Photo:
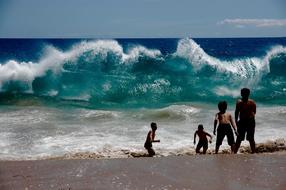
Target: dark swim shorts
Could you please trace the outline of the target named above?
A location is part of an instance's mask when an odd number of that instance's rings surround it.
[[[155,152],[153,148],[152,147],[152,143],[150,142],[145,142],[144,146],[145,148],[145,150],[146,148],[150,157],[151,155],[151,157],[155,155]]]
[[[150,157],[151,155],[151,157],[155,155],[155,152],[153,148],[148,148],[147,150]]]
[[[241,141],[245,140],[245,134],[246,136],[246,140],[250,141],[254,141],[255,127],[255,119],[253,118],[246,120],[240,120],[238,123],[238,139]]]
[[[217,133],[216,145],[220,146],[222,143],[225,136],[227,136],[227,139],[228,143],[230,146],[234,144],[235,142],[234,143],[234,138],[233,131],[230,124],[221,124],[218,126]]]
[[[199,152],[201,148],[202,146],[204,150],[207,150],[208,148],[208,141],[206,140],[199,140],[199,141],[196,148],[196,153],[200,153]]]

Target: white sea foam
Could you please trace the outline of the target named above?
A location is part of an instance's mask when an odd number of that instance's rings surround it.
[[[247,79],[247,80],[251,79],[253,80],[258,79],[265,74],[270,72],[269,60],[270,61],[272,57],[280,53],[286,53],[286,48],[282,46],[276,46],[269,50],[265,56],[261,58],[256,57],[248,58],[235,59],[228,61],[221,60],[209,55],[192,39],[187,38],[179,40],[178,46],[176,52],[172,55],[181,57],[187,59],[193,66],[196,72],[200,70],[206,66],[210,66],[215,69],[216,69],[220,72],[233,75],[241,79]]]
[[[122,53],[123,61],[128,63],[138,61],[138,58],[143,55],[147,57],[155,59],[156,58],[162,56],[161,52],[158,50],[151,50],[146,48],[142,46],[137,46],[129,50],[127,54]]]
[[[106,156],[116,157],[120,154],[125,154],[126,150],[130,152],[145,152],[143,145],[147,133],[150,128],[150,122],[154,121],[158,123],[157,138],[161,139],[161,143],[153,144],[158,154],[165,155],[178,154],[194,150],[193,139],[193,133],[201,122],[207,132],[212,132],[214,115],[217,111],[216,107],[212,105],[173,105],[159,109],[111,110],[67,109],[52,109],[45,107],[14,107],[11,112],[6,107],[0,108],[1,137],[0,142],[0,159],[30,159],[46,156],[59,156],[65,154],[80,152],[94,152]],[[153,59],[163,59],[159,50],[150,50],[141,46],[132,47],[126,54],[120,44],[113,40],[99,40],[95,41],[82,42],[74,46],[70,50],[63,52],[51,46],[47,46],[45,55],[36,63],[28,62],[19,62],[12,60],[0,65],[0,86],[11,81],[20,81],[26,83],[32,91],[32,82],[38,77],[44,76],[49,70],[56,74],[61,74],[64,64],[76,64],[79,58],[89,59],[88,63],[98,64],[92,61],[96,58],[100,60],[106,60],[111,54],[119,60],[119,64],[131,64],[139,60],[143,55]],[[254,58],[236,59],[228,61],[220,60],[205,53],[203,49],[191,39],[184,39],[179,41],[177,51],[172,55],[187,59],[197,72],[206,66],[214,68],[219,72],[227,74],[239,80],[243,86],[254,84],[259,81],[261,76],[270,72],[269,61],[278,54],[286,52],[285,47],[279,46],[273,47],[263,58]],[[258,105],[257,115],[256,142],[262,143],[286,138],[285,119],[286,112],[285,106],[277,106],[273,107]],[[169,92],[169,88],[172,84],[168,79],[158,78],[147,84],[140,84],[134,87],[131,93],[154,91],[161,93]],[[228,96],[235,97],[239,95],[239,91],[227,86],[221,86],[213,89],[214,93],[220,96]],[[91,98],[89,94],[84,94],[74,97],[66,97],[73,100],[87,101]],[[103,84],[104,91],[109,91],[112,85],[107,82]],[[47,92],[52,96],[56,96],[59,92],[54,89]],[[225,142],[221,149],[229,149]],[[179,92],[181,88],[171,88]],[[214,150],[214,142],[209,149]],[[90,56],[82,56],[86,53]],[[230,109],[231,114],[234,111]],[[272,85],[280,85],[276,83]]]
[[[187,105],[174,105],[159,109],[123,110],[110,111],[100,110],[76,109],[53,109],[42,107],[17,107],[12,110],[6,109],[0,109],[0,120],[1,126],[0,145],[1,149],[0,154],[0,159],[36,159],[44,157],[53,157],[88,152],[101,157],[124,157],[133,152],[141,154],[146,152],[143,146],[147,133],[150,129],[150,122],[155,121],[158,125],[158,129],[156,133],[156,138],[162,141],[159,143],[154,143],[154,148],[159,155],[194,154],[193,135],[199,123],[203,123],[206,132],[212,133],[213,127],[213,123],[214,115],[217,111],[216,106],[202,105],[193,106]],[[257,143],[265,143],[266,151],[277,150],[284,147],[278,143],[277,139],[285,139],[278,142],[285,141],[286,134],[285,125],[285,106],[271,107],[258,105],[256,120],[257,122],[255,138]],[[208,146],[210,151],[214,150],[216,138],[214,136],[213,143]],[[220,150],[229,150],[226,140],[223,144]],[[243,146],[249,146],[248,142],[244,141]],[[233,113],[231,106],[228,112]]]
[[[145,109],[133,114],[132,115],[133,118],[142,119],[161,121],[168,120],[176,121],[181,120],[179,121],[186,120],[190,120],[190,116],[191,117],[200,111],[201,110],[192,106],[182,105],[173,105],[165,108],[159,109]]]
[[[73,46],[71,49],[65,52],[59,50],[51,46],[46,47],[44,56],[37,62],[20,62],[13,60],[11,60],[3,64],[0,64],[0,90],[6,82],[15,81],[19,81],[24,83],[29,86],[29,91],[32,91],[32,83],[37,77],[41,77],[45,75],[47,71],[51,71],[56,74],[60,73],[63,69],[63,65],[67,63],[74,63],[79,57],[85,53],[89,53],[91,56],[85,57],[86,61],[98,57],[102,60],[106,60],[110,53],[118,58],[119,62],[124,63],[132,62],[136,61],[139,57],[143,55],[152,58],[162,55],[159,50],[151,50],[146,48],[142,46],[137,46],[129,50],[128,53],[124,53],[121,45],[117,41],[113,40],[98,40],[96,41],[85,41]]]
[[[223,86],[219,86],[221,87],[216,87],[214,90],[215,94],[217,94],[219,96],[229,96],[234,98],[239,97],[240,93],[240,89],[234,88],[236,89],[230,89],[229,87]]]
[[[125,53],[122,46],[116,40],[98,40],[94,41],[84,41],[75,45],[69,50],[63,52],[51,46],[46,46],[44,56],[37,62],[23,62],[14,60],[10,60],[5,63],[0,64],[0,88],[2,88],[5,83],[12,81],[19,81],[28,85],[28,91],[32,91],[32,82],[38,77],[46,76],[47,71],[51,71],[56,74],[61,73],[64,64],[77,64],[76,60],[83,56],[87,63],[96,64],[95,57],[102,61],[107,59],[111,55],[116,58],[119,64],[130,64],[136,62],[142,56],[153,59],[159,59],[164,60],[164,58],[160,51],[155,49],[149,49],[139,45],[131,48]],[[178,43],[177,49],[173,56],[187,59],[193,67],[195,71],[199,71],[206,66],[210,66],[211,67],[219,72],[227,74],[242,80],[242,86],[249,86],[254,84],[259,81],[262,76],[270,72],[270,68],[269,61],[277,54],[286,52],[286,48],[282,46],[276,46],[269,50],[265,56],[261,58],[258,57],[235,59],[227,61],[219,59],[209,55],[192,39],[187,38],[185,39],[181,39]],[[88,57],[83,55],[88,54]]]
[[[110,119],[114,119],[119,117],[120,113],[121,112],[113,111],[97,110],[87,110],[83,109],[80,114],[80,118],[84,119],[84,120],[99,121],[109,121]]]

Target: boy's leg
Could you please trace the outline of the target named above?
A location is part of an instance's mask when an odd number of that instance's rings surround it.
[[[254,136],[255,132],[255,120],[253,119],[254,120],[250,120],[247,127],[247,134],[246,138],[249,142],[252,154],[253,153],[255,153],[256,152]]]
[[[231,146],[231,152],[234,153],[235,151],[235,143],[234,139],[233,130],[232,131],[231,127],[230,125],[227,131],[227,137],[228,145]]]
[[[206,141],[205,143],[204,141],[203,150],[203,154],[206,154],[206,152],[208,148],[208,141]]]
[[[236,147],[235,143],[231,145],[231,153],[235,153]]]
[[[218,154],[219,149],[220,145],[216,144],[215,154]]]
[[[201,141],[199,141],[196,148],[196,153],[200,153],[200,150],[203,145]]]
[[[249,141],[252,153],[253,154],[256,152],[255,143],[254,139],[253,141]]]
[[[221,129],[219,130],[217,130],[217,134],[216,145],[215,154],[217,154],[219,150],[219,148],[223,141],[225,134],[223,130]]]
[[[238,134],[235,145],[234,153],[236,154],[238,151],[240,147],[241,143],[245,138],[246,131],[245,126],[245,122],[239,121],[237,128],[238,126]]]
[[[148,149],[148,153],[150,157],[153,157],[155,154],[155,150],[154,152],[153,148],[148,148],[147,151]]]
[[[241,144],[241,140],[239,138],[238,136],[235,144],[234,153],[236,154],[237,153],[239,149]]]

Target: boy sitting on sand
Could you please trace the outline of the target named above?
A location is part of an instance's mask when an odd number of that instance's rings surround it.
[[[210,138],[209,142],[211,143],[212,136],[209,133],[205,132],[202,124],[200,124],[199,126],[198,124],[198,129],[194,134],[194,144],[196,144],[196,135],[200,136],[199,137],[199,141],[196,148],[196,153],[200,153],[200,150],[202,146],[203,148],[203,154],[206,154],[206,152],[208,148],[208,141],[207,136],[211,137]]]
[[[217,130],[216,147],[215,152],[217,155],[220,146],[222,143],[225,136],[227,136],[227,140],[230,147],[231,145],[231,152],[233,153],[235,149],[234,135],[233,134],[232,127],[235,132],[236,136],[237,134],[236,125],[234,122],[230,113],[226,112],[227,108],[227,103],[226,101],[222,101],[218,103],[218,107],[219,111],[215,116],[214,125],[214,130],[213,132],[215,136],[216,134],[216,130],[217,124],[219,124]]]
[[[155,133],[157,129],[157,124],[153,122],[151,124],[151,130],[148,132],[144,146],[147,150],[150,157],[154,156],[155,154],[155,152],[153,148],[152,147],[152,142],[160,142],[160,140],[155,140]]]

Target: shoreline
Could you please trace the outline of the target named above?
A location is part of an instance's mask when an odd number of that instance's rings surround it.
[[[242,189],[246,190],[261,189],[281,190],[286,188],[286,156],[277,154],[244,154],[232,155],[220,154],[204,156],[200,155],[190,156],[175,156],[148,158],[128,159],[100,159],[54,160],[18,161],[0,161],[0,189],[54,189],[58,190],[89,189],[186,189],[224,190],[231,189],[235,190]]]
[[[86,151],[84,152],[75,152],[65,153],[61,155],[49,156],[27,157],[19,159],[17,158],[4,158],[0,159],[0,161],[25,161],[32,160],[30,161],[41,160],[63,160],[86,159],[116,159],[121,158],[125,159],[130,158],[134,158],[149,157],[146,150],[142,149],[143,150],[133,151],[126,149],[120,149],[122,150],[112,151],[112,150],[97,152]],[[279,154],[286,155],[286,144],[284,139],[276,139],[278,140],[261,143],[256,143],[256,154],[260,155],[261,154]],[[156,153],[155,157],[183,156],[193,156],[197,155],[194,148],[183,148],[171,151],[166,153],[164,150],[158,149],[155,148]],[[238,155],[251,154],[250,147],[246,145],[242,145],[239,150]],[[227,155],[231,155],[230,149],[221,149],[218,154]],[[214,149],[209,148],[206,155],[215,155]]]
[[[57,160],[108,160],[125,159],[129,160],[130,159],[151,158],[158,158],[179,157],[187,157],[204,156],[209,157],[207,156],[224,155],[226,156],[231,155],[258,155],[256,156],[263,155],[285,155],[286,157],[286,150],[282,150],[269,152],[260,152],[253,154],[249,151],[240,152],[236,154],[231,153],[227,150],[223,150],[217,154],[214,153],[214,151],[210,152],[208,152],[204,155],[205,154],[197,154],[194,152],[190,152],[182,153],[167,155],[157,154],[150,158],[146,152],[126,152],[126,155],[122,156],[104,156],[97,154],[93,152],[81,152],[75,153],[65,154],[62,156],[55,156],[39,157],[35,159],[31,158],[23,159],[0,159],[0,162],[13,162],[32,161],[47,161],[52,160],[50,161]]]

